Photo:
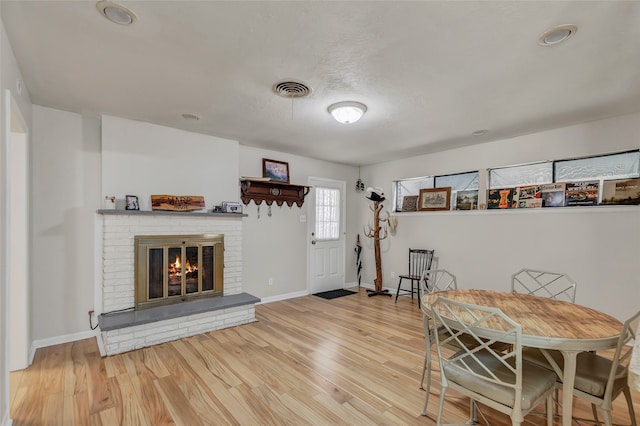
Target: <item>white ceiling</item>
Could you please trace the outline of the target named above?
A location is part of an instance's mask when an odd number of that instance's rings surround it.
[[[126,27],[109,22],[98,13],[94,1],[1,1],[2,19],[33,103],[85,114],[106,114],[140,120],[236,140],[242,144],[354,165],[364,165],[489,141],[616,115],[640,111],[640,1],[494,1],[490,2],[304,1],[121,1],[138,15],[136,24]],[[347,99],[366,103],[368,111],[358,123],[342,126],[326,112],[330,104]],[[577,24],[577,34],[562,44],[542,48],[536,41],[543,32],[559,24]],[[272,85],[283,80],[303,81],[313,89],[310,97],[291,100],[274,95]],[[183,120],[182,113],[201,115],[200,121]],[[472,131],[487,129],[485,136],[473,137]]]

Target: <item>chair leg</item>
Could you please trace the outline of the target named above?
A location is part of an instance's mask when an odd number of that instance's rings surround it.
[[[555,405],[553,396],[550,393],[547,397],[546,403],[547,419],[547,424],[548,426],[552,426],[553,424],[553,406]],[[556,395],[557,398],[557,393]],[[557,388],[556,391],[557,392]]]
[[[443,386],[441,390],[438,412],[437,420],[437,424],[438,426],[442,425],[442,416],[445,399],[445,395],[447,388],[446,386]]]
[[[612,426],[612,419],[611,410],[610,408],[608,409],[602,409],[603,417],[604,422],[606,426]]]
[[[425,354],[425,356],[423,366],[422,374],[421,378],[420,387],[421,390],[425,390],[424,387],[424,380],[426,372],[428,360],[427,362],[427,354]]]
[[[594,419],[594,423],[599,426],[600,425],[600,421],[599,421],[597,413],[597,409],[596,405],[592,403],[591,406],[592,406],[592,410]]]
[[[427,409],[430,393],[431,371],[431,354],[430,345],[427,340],[427,351],[426,351],[422,377],[421,382],[421,389],[423,389],[425,372],[426,372],[427,378],[425,401],[422,414],[423,416],[427,416]]]
[[[478,407],[476,402],[472,399],[470,399],[470,414],[469,423],[472,425],[478,424]]]
[[[397,303],[398,298],[401,285],[402,281],[402,277],[401,279],[400,277],[397,290],[395,299],[395,303]]]
[[[635,413],[630,391],[628,387],[626,387],[622,389],[628,406],[630,418],[631,418],[631,426],[637,426],[636,416]]]
[[[425,400],[423,408],[421,415],[423,416],[427,416],[427,409],[429,398],[429,387],[428,385],[425,396]]]

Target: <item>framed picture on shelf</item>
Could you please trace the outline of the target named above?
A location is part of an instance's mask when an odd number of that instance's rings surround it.
[[[455,198],[456,202],[455,206],[455,210],[476,210],[478,207],[478,202],[479,190],[463,190],[461,191],[456,191]]]
[[[432,188],[420,189],[419,202],[418,206],[420,211],[441,211],[450,210],[451,187],[444,187],[442,188]]]
[[[401,212],[410,212],[417,211],[418,196],[417,195],[413,195],[411,196],[404,196],[403,199],[402,208]]]
[[[278,161],[269,159],[263,158],[263,177],[268,178],[273,181],[288,183],[290,183],[289,170],[289,166],[287,162]]]
[[[128,210],[139,210],[139,201],[137,196],[133,195],[126,195],[125,200],[125,209]]]

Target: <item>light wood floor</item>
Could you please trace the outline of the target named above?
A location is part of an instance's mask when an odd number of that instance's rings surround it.
[[[401,297],[397,304],[387,297],[368,298],[363,290],[358,294],[331,300],[311,296],[256,306],[257,322],[105,358],[100,357],[95,338],[39,349],[29,369],[11,373],[11,416],[15,425],[166,425],[306,425],[434,425],[439,395],[439,375],[435,371],[427,418],[420,415],[425,393],[418,388],[424,354],[424,344],[421,313],[409,297]],[[445,422],[464,423],[468,417],[468,400],[449,390],[445,407]],[[614,406],[614,423],[630,424],[623,396]],[[511,424],[507,416],[482,408],[493,426]],[[574,415],[590,418],[590,406],[576,399]],[[540,416],[528,416],[524,424],[544,425],[546,420]],[[634,392],[635,410],[640,413],[640,395]]]

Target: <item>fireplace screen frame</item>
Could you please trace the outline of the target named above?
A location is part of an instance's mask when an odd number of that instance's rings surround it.
[[[177,303],[202,298],[222,296],[224,287],[224,234],[201,234],[199,235],[166,235],[134,236],[135,256],[134,272],[135,280],[135,310]],[[169,296],[169,249],[181,248],[182,258],[181,262],[186,265],[185,254],[187,247],[198,247],[198,258],[202,260],[202,248],[213,246],[213,262],[214,266],[213,279],[213,290],[202,290],[203,273],[198,272],[198,288],[196,292],[187,293],[186,280],[186,273],[182,277],[181,294]],[[149,251],[153,249],[162,249],[163,262],[162,267],[162,297],[149,298]],[[200,263],[199,270],[203,269]]]

